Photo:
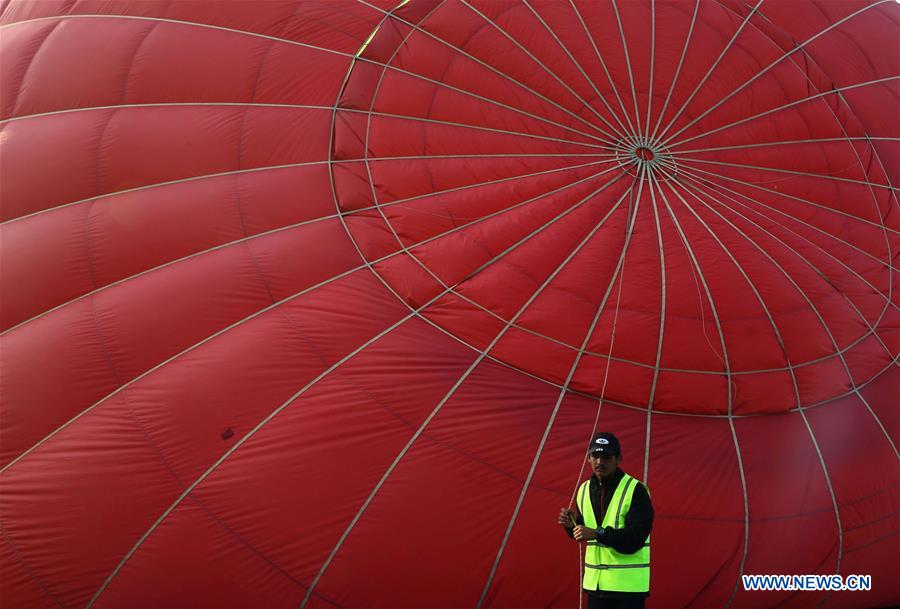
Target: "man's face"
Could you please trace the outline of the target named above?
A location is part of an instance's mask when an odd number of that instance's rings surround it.
[[[588,461],[593,472],[599,477],[605,477],[615,472],[620,460],[620,456],[598,451],[594,451],[588,454]]]

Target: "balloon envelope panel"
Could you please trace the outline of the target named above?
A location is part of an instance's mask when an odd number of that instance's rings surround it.
[[[580,551],[553,522],[584,476],[584,447],[595,429],[615,431],[623,444],[623,469],[648,484],[655,509],[650,607],[873,607],[897,603],[898,453],[898,198],[898,8],[894,2],[554,2],[438,0],[291,0],[258,2],[7,1],[0,11],[0,507],[2,604],[12,607],[569,607],[578,601]],[[745,592],[741,574],[872,574],[871,592]]]

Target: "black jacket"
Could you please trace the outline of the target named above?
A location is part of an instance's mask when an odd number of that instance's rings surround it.
[[[635,488],[630,508],[625,517],[625,527],[620,529],[607,527],[598,542],[624,554],[633,554],[643,546],[652,528],[654,512],[650,497],[644,485],[639,483]],[[602,485],[595,474],[591,476],[589,490],[592,508],[598,522],[602,522],[611,499],[625,472],[618,468]],[[622,597],[649,596],[649,593],[637,592],[598,591],[588,591],[589,594],[604,597]],[[585,522],[576,503],[576,523],[581,525]],[[574,539],[573,528],[566,528],[567,535]]]

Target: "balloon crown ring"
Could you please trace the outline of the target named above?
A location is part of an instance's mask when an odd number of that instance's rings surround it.
[[[642,137],[630,137],[619,140],[614,147],[615,159],[627,172],[635,176],[647,179],[651,176],[657,180],[665,180],[674,179],[678,170],[673,157],[667,148],[659,140],[652,140]]]

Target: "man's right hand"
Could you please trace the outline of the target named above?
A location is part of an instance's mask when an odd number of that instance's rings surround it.
[[[558,521],[560,525],[566,528],[574,528],[576,525],[576,515],[573,509],[567,508],[562,508],[560,511]]]

